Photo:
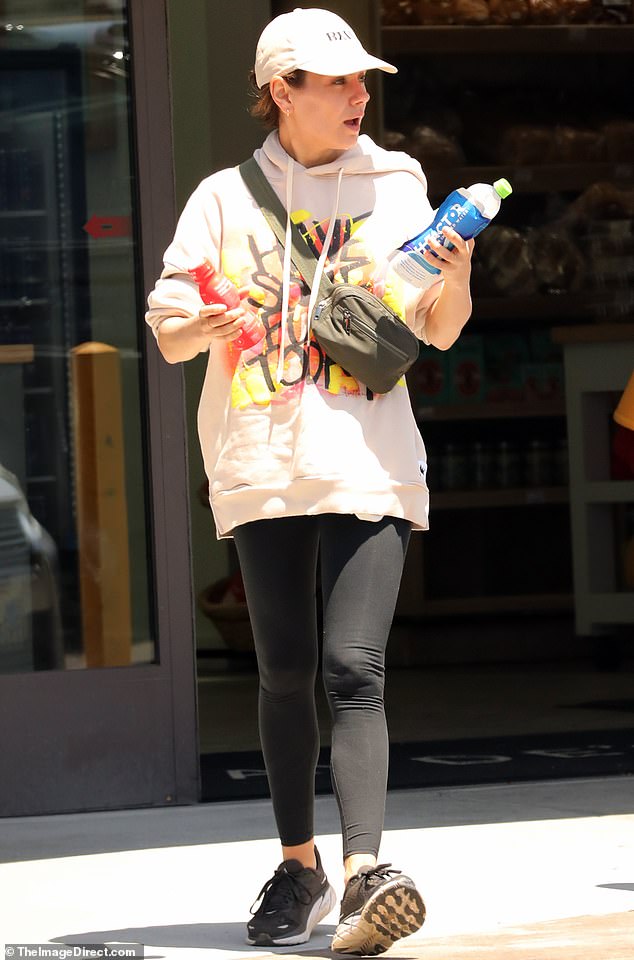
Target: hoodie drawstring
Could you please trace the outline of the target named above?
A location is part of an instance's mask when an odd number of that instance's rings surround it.
[[[283,264],[281,320],[279,343],[279,352],[276,379],[279,385],[284,372],[286,328],[290,293],[290,278],[292,247],[291,218],[294,161],[289,155],[286,182],[286,207],[287,215]]]
[[[324,270],[325,261],[329,252],[335,226],[337,216],[343,171],[341,166],[338,176],[336,196],[330,218],[328,229],[317,265],[315,272],[308,309],[307,330],[307,341],[310,341],[310,335],[313,312],[316,305],[319,294],[319,288]]]
[[[279,385],[284,372],[286,330],[290,293],[290,279],[292,246],[291,219],[294,161],[290,156],[288,162],[286,185],[286,209],[287,213],[283,267],[282,290],[281,321],[279,344],[279,353],[276,378]],[[306,338],[309,343],[312,318],[319,294],[319,287],[333,236],[338,209],[341,185],[344,170],[341,166],[338,175],[336,195],[330,217],[328,229],[316,268],[309,301]]]

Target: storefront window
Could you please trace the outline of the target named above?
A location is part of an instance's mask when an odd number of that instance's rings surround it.
[[[4,0],[0,15],[0,442],[0,672],[120,666],[155,660],[150,618],[143,390],[142,331],[135,207],[135,175],[132,140],[127,8],[124,0]]]

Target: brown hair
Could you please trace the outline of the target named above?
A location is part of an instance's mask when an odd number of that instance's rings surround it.
[[[270,93],[269,84],[265,84],[262,88],[258,88],[255,78],[255,71],[251,70],[249,77],[251,88],[251,92],[256,101],[249,108],[250,114],[264,125],[266,129],[273,130],[278,128],[280,111]],[[302,87],[306,74],[305,70],[298,69],[284,76],[284,80],[292,87]]]

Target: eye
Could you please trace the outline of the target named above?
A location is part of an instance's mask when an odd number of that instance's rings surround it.
[[[345,85],[348,79],[346,76],[342,76],[333,78],[333,85]],[[367,78],[367,73],[364,72],[358,75],[358,80],[365,85]]]

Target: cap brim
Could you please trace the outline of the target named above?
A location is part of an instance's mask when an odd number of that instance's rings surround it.
[[[387,73],[394,74],[398,72],[396,67],[361,50],[358,55],[347,54],[343,56],[339,53],[329,58],[320,57],[313,60],[309,59],[299,64],[297,68],[321,75],[337,77],[372,69],[378,69]]]

